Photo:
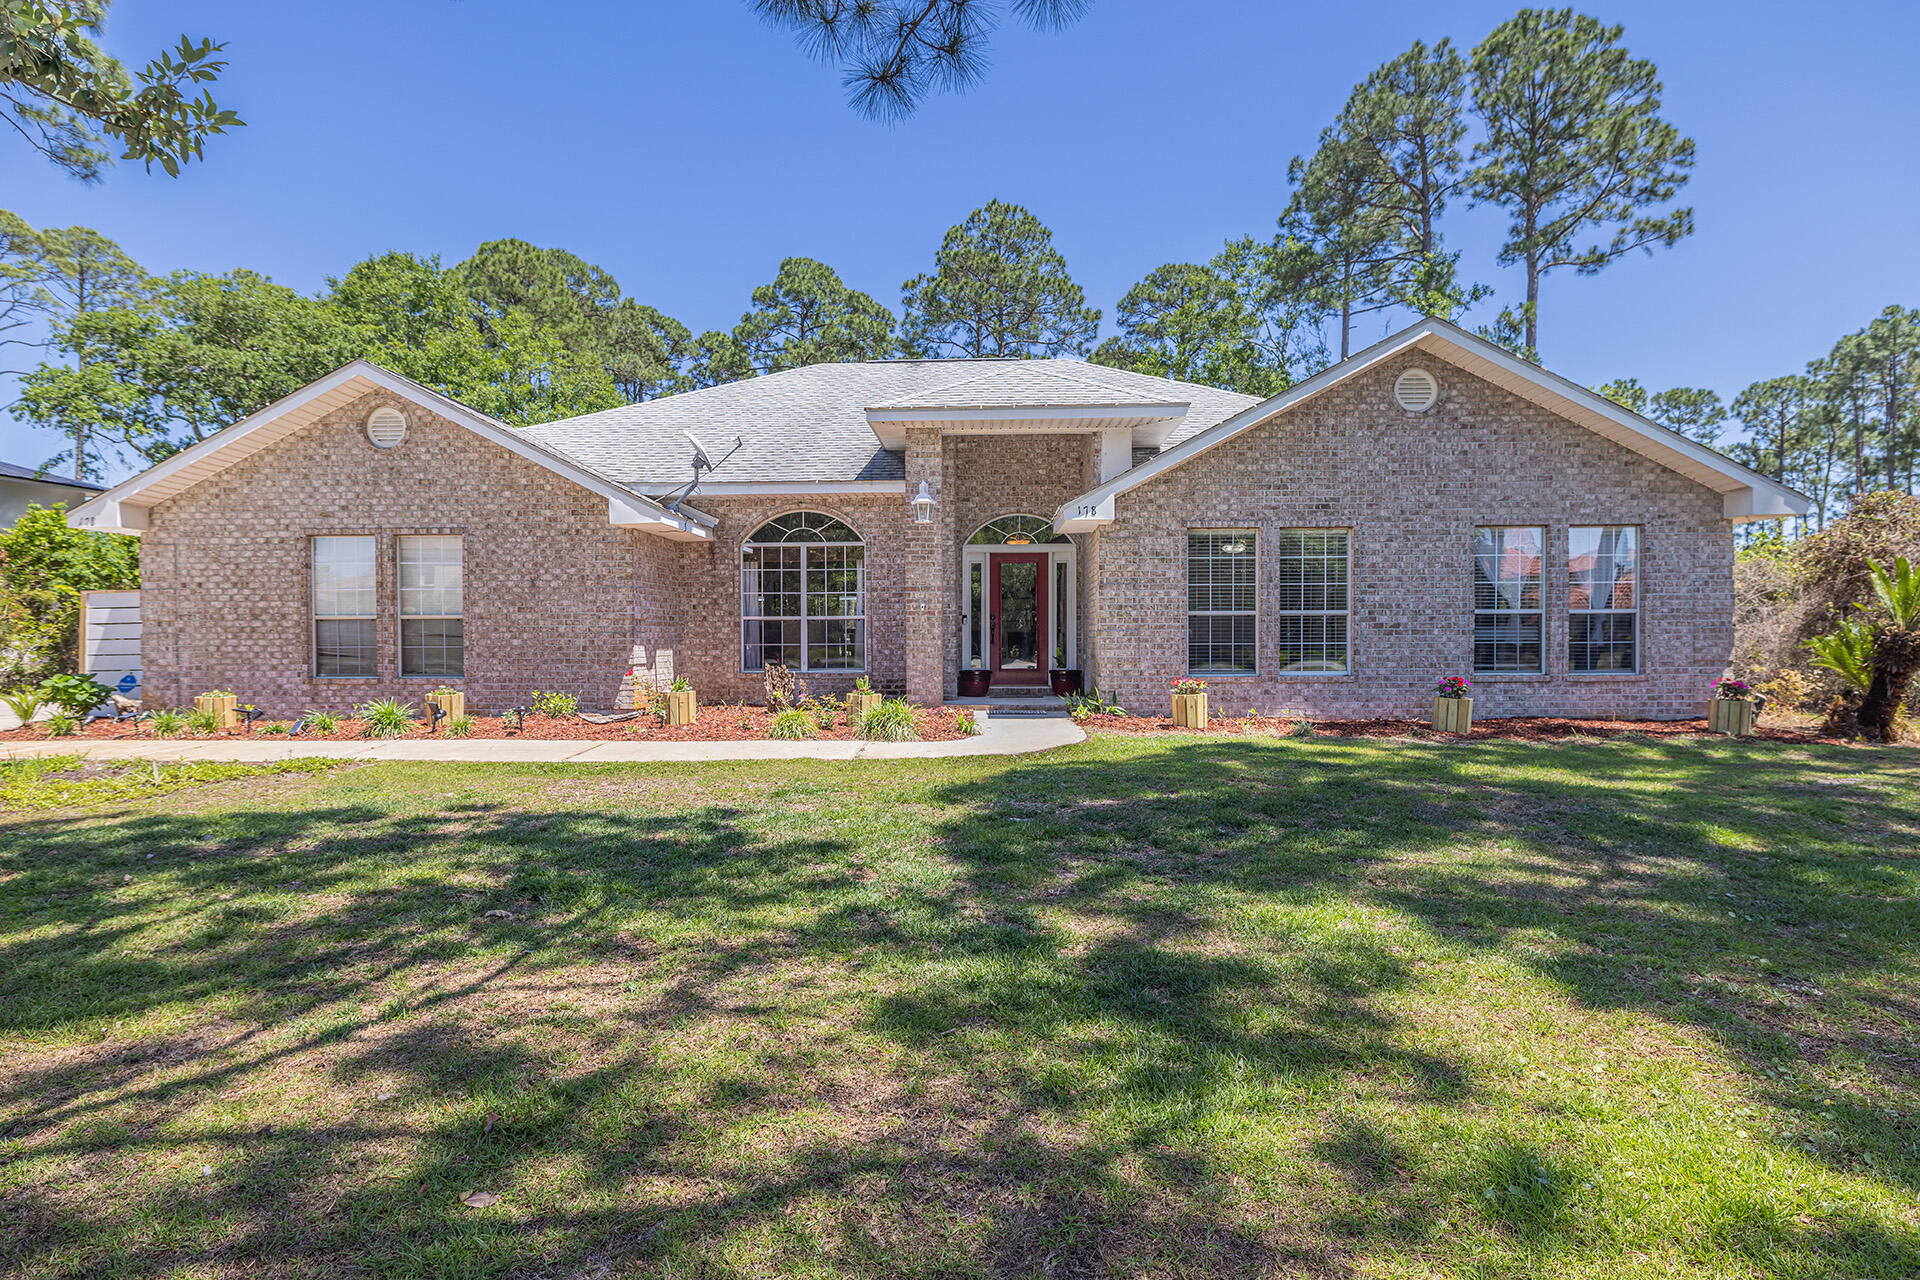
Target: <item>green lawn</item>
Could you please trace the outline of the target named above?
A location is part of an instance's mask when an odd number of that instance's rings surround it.
[[[1457,743],[1108,737],[1040,759],[730,766],[345,766],[317,774],[232,770],[161,796],[102,794],[93,807],[0,814],[0,1273],[9,1277],[1264,1276],[1903,1277],[1920,1267],[1920,754],[1725,741]]]

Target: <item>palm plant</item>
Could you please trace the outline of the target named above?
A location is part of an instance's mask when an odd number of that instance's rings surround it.
[[[1873,624],[1873,674],[1860,707],[1859,717],[1862,731],[1873,740],[1887,743],[1895,739],[1895,722],[1916,669],[1920,669],[1920,571],[1903,556],[1897,558],[1891,569],[1869,564],[1869,578],[1879,609]]]
[[[1813,655],[1812,664],[1835,672],[1857,691],[1864,693],[1871,685],[1874,643],[1872,628],[1860,620],[1850,619],[1842,622],[1835,632],[1806,641],[1804,645]]]
[[[35,686],[22,686],[0,695],[0,701],[3,701],[23,725],[31,722],[45,704],[46,700],[41,690]]]
[[[356,713],[365,723],[365,735],[377,738],[389,738],[398,736],[416,727],[412,703],[391,699],[373,699],[356,708]]]

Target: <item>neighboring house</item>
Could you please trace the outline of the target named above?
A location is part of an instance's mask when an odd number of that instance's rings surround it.
[[[158,706],[226,687],[278,715],[454,685],[489,712],[522,703],[535,687],[576,692],[587,707],[626,704],[634,683],[688,677],[706,700],[759,700],[763,664],[783,660],[823,693],[847,690],[858,673],[924,704],[952,696],[962,668],[992,669],[996,686],[1040,682],[1057,656],[1130,709],[1164,713],[1168,681],[1193,672],[1213,682],[1216,709],[1361,716],[1421,714],[1436,679],[1471,675],[1480,713],[1694,717],[1731,654],[1733,524],[1805,512],[1806,497],[1450,325],[1429,318],[1268,400],[1071,361],[897,361],[813,366],[541,426],[515,430],[364,361],[353,364],[82,505],[72,522],[142,535],[145,693]],[[676,511],[671,495],[690,476],[688,431],[717,459],[744,442]]]
[[[25,513],[31,504],[49,508],[64,502],[71,508],[103,491],[107,487],[91,482],[44,476],[32,469],[0,461],[0,528],[12,528]]]

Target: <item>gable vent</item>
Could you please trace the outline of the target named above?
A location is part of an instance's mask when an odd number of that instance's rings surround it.
[[[1394,391],[1397,402],[1407,412],[1424,413],[1436,403],[1438,396],[1438,384],[1432,373],[1422,368],[1411,368],[1402,372],[1395,381]]]
[[[383,407],[375,410],[367,419],[366,432],[371,443],[380,448],[391,448],[399,444],[405,437],[407,426],[406,419],[400,411],[391,407]]]

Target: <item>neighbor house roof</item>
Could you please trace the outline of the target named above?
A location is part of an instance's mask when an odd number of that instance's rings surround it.
[[[70,525],[137,534],[148,527],[151,507],[374,391],[384,389],[576,483],[608,500],[610,524],[638,529],[676,540],[705,540],[713,520],[695,513],[671,513],[649,498],[556,451],[518,429],[361,358],[77,506],[68,515]]]
[[[1055,513],[1055,527],[1066,532],[1089,531],[1113,520],[1115,498],[1161,473],[1223,443],[1404,352],[1416,351],[1498,386],[1722,494],[1725,518],[1736,521],[1804,515],[1811,509],[1811,498],[1718,452],[1445,321],[1429,316],[1273,397],[1253,404],[1204,430],[1191,433],[1162,452],[1067,503]]]
[[[83,490],[103,491],[106,486],[89,481],[51,474],[44,474],[34,469],[0,461],[0,479],[19,479]]]
[[[524,429],[526,434],[624,484],[658,493],[690,479],[690,448],[681,432],[692,432],[717,461],[739,436],[744,446],[701,486],[701,493],[724,493],[729,486],[783,484],[901,488],[904,476],[903,455],[877,432],[886,429],[873,419],[941,410],[1025,409],[1040,412],[1146,407],[1152,420],[1179,420],[1170,438],[1176,440],[1204,429],[1257,402],[1255,397],[1068,360],[884,360],[808,366]]]

